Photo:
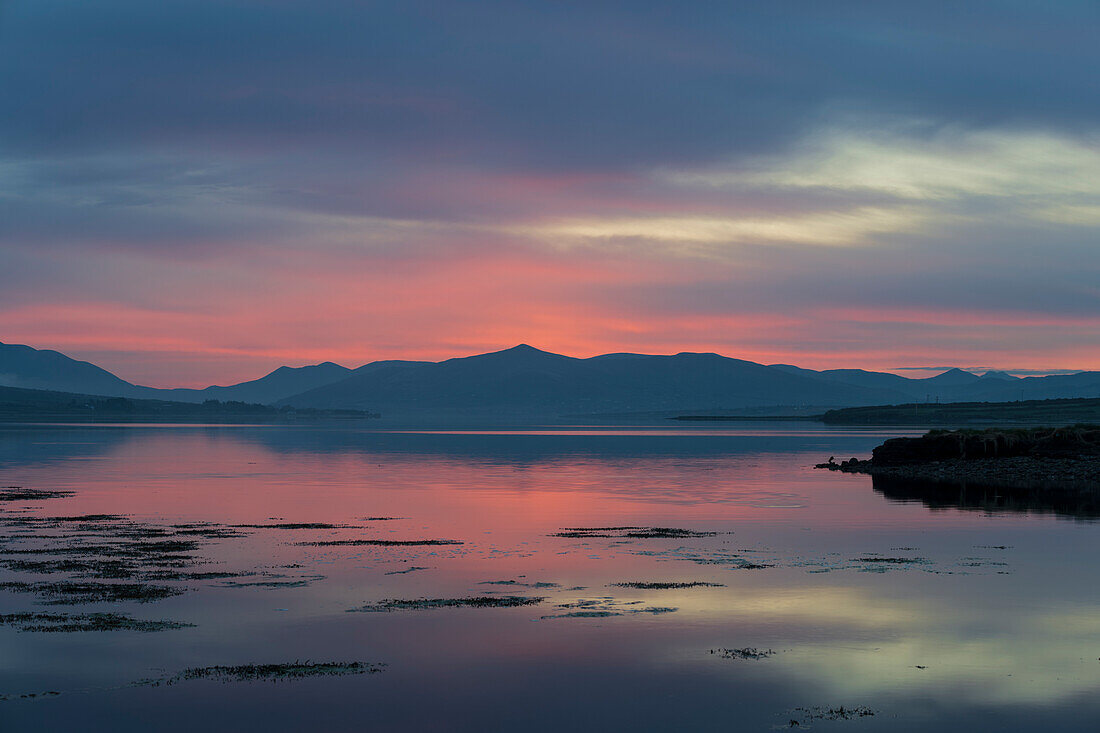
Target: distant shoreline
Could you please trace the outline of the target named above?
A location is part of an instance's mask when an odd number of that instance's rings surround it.
[[[804,415],[798,416],[786,415],[774,416],[770,415],[748,416],[692,415],[684,415],[665,418],[670,420],[685,421],[717,422],[728,421],[785,421],[822,422],[822,415]]]
[[[782,421],[797,420],[821,422],[832,425],[865,426],[948,426],[979,425],[992,426],[1021,425],[1069,425],[1079,423],[1100,423],[1100,398],[1068,398],[1009,402],[910,403],[906,404],[840,408],[813,415],[774,415],[768,416],[688,414],[668,418],[673,420],[718,422],[725,421],[773,420]]]
[[[22,416],[0,415],[0,425],[121,425],[162,425],[169,424],[192,425],[202,425],[209,424],[246,426],[251,425],[287,425],[329,421],[352,422],[377,419],[377,416],[345,416],[319,415],[288,417],[278,417],[261,415],[225,417],[212,416],[147,415],[132,417],[123,416],[51,415],[26,415]]]
[[[119,422],[149,423],[180,422],[241,424],[246,423],[277,423],[321,419],[365,419],[380,418],[379,414],[360,410],[277,407],[239,401],[206,400],[202,404],[159,400],[112,397],[6,387],[0,387],[0,423],[45,422]]]

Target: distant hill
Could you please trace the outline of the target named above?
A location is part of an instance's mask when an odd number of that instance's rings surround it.
[[[1008,382],[996,379],[988,381],[980,391],[980,398],[989,401],[1005,401],[1027,399],[1054,399],[1082,397],[1100,397],[1100,372],[1093,371],[1064,375],[1054,375],[1042,377],[1028,377]]]
[[[1100,397],[1100,372],[1081,372],[1075,374],[1020,378],[1001,372],[990,371],[980,376],[960,369],[950,369],[939,375],[927,378],[915,379],[892,374],[853,369],[840,369],[817,371],[777,363],[774,368],[828,381],[893,391],[895,396],[886,402],[895,404],[903,402],[1013,401],[1018,400]]]
[[[821,371],[816,371],[791,365],[777,364],[773,368],[815,379],[877,389],[892,391],[898,396],[909,395],[914,388],[914,382],[924,380],[915,380],[890,373],[875,372],[858,369],[837,369]]]
[[[155,390],[157,394],[179,401],[204,401],[210,399],[243,401],[265,404],[272,404],[283,398],[319,387],[346,378],[353,370],[330,362],[297,368],[284,366],[277,369],[262,378],[230,386],[212,386],[201,390],[185,389]],[[151,388],[140,388],[145,391]]]
[[[314,410],[272,406],[232,401],[207,400],[201,403],[194,403],[106,396],[0,386],[0,421],[110,421],[114,422],[141,421],[219,422],[224,423],[253,422],[279,422],[300,418],[367,418],[378,416],[364,411],[348,410]]]
[[[67,391],[112,396],[131,396],[140,389],[105,370],[88,362],[74,360],[54,350],[38,350],[28,346],[0,343],[0,386]]]
[[[102,396],[153,399],[200,403],[211,399],[265,404],[345,378],[353,371],[331,362],[296,368],[284,366],[259,379],[229,386],[213,386],[202,389],[160,389],[134,385],[95,365],[74,359],[53,350],[40,350],[27,346],[0,343],[0,386],[57,391]]]

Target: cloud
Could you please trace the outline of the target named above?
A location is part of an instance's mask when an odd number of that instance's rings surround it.
[[[1100,337],[1100,259],[1094,249],[1100,221],[1099,97],[1091,71],[1100,60],[1089,29],[1099,11],[1073,2],[1051,7],[839,3],[799,7],[698,2],[674,11],[657,4],[408,3],[106,2],[43,1],[6,6],[0,27],[0,258],[0,329],[4,339],[101,355],[124,373],[145,348],[141,379],[155,383],[224,381],[306,358],[354,363],[384,356],[442,357],[530,341],[567,352],[718,350],[737,356],[818,366],[890,366],[901,363],[1010,363],[1029,370],[1060,363],[1100,367],[1086,346]]]
[[[511,228],[512,232],[558,244],[596,240],[637,239],[685,245],[674,249],[677,254],[714,253],[714,248],[701,249],[696,245],[715,245],[756,244],[774,242],[834,246],[849,246],[864,243],[874,233],[910,229],[915,223],[913,218],[901,209],[889,210],[867,207],[848,211],[776,215],[766,218],[749,216],[701,217],[667,215],[663,216],[623,218],[610,217],[540,223]]]
[[[1020,123],[1065,129],[1095,119],[1100,103],[1088,90],[1096,49],[1085,29],[1098,18],[1094,7],[1073,3],[997,10],[999,3],[960,8],[940,3],[918,10],[903,2],[771,7],[698,2],[673,12],[656,4],[572,4],[481,2],[454,4],[416,0],[386,5],[193,0],[147,4],[116,0],[91,6],[72,0],[43,0],[7,8],[0,76],[8,92],[0,102],[0,135],[9,149],[49,151],[135,145],[204,145],[219,151],[275,151],[347,147],[410,160],[442,158],[497,167],[618,169],[707,162],[719,151],[750,153],[779,149],[818,124],[822,110],[833,105],[958,121],[971,128]]]
[[[755,163],[747,176],[714,166],[690,175],[661,169],[629,175],[530,171],[525,177],[491,171],[450,172],[425,191],[414,186],[428,171],[396,170],[389,183],[375,171],[360,177],[324,158],[293,168],[177,152],[7,163],[0,203],[13,213],[0,228],[8,267],[0,276],[0,320],[6,339],[97,354],[152,352],[142,370],[126,372],[130,356],[111,362],[128,377],[158,384],[224,382],[311,357],[354,363],[393,357],[439,358],[527,342],[567,352],[712,350],[771,363],[889,368],[905,362],[1012,363],[1023,369],[1044,369],[1054,360],[1092,367],[1094,358],[1083,345],[1100,338],[1100,266],[1087,225],[1052,221],[1046,212],[1064,200],[1080,207],[1091,195],[1087,171],[1094,159],[1070,136],[976,133],[923,142],[885,134],[873,147],[890,176],[832,177],[843,161],[872,159],[859,135],[831,130]],[[1015,148],[1066,150],[1064,182],[1037,162],[1024,165],[1011,155]],[[990,175],[945,179],[933,172],[941,160],[973,161],[980,150]],[[201,351],[223,358],[224,371],[187,355]],[[334,204],[328,190],[345,192]],[[167,381],[156,369],[181,376]]]
[[[736,169],[672,172],[667,177],[677,184],[729,188],[764,187],[878,192],[908,201],[935,202],[975,198],[1031,199],[1032,209],[1047,199],[1081,198],[1092,203],[1100,196],[1100,156],[1095,135],[1076,137],[1035,130],[944,128],[933,123],[887,118],[880,121],[874,120],[849,120],[815,133],[783,155],[742,162]]]

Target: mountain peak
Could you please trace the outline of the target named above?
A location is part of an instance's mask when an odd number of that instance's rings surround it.
[[[436,363],[436,365],[451,364],[464,364],[468,365],[487,364],[495,364],[501,366],[518,364],[527,366],[538,365],[554,362],[577,361],[573,358],[544,351],[526,344],[519,344],[513,347],[497,351],[450,359]]]
[[[561,358],[570,358],[542,350],[525,343],[522,343],[512,347],[494,352],[476,355],[468,358],[475,358],[481,356],[549,356]]]
[[[989,370],[984,373],[979,377],[982,379],[993,379],[1005,381],[1017,381],[1019,378],[1003,371]]]
[[[940,374],[926,379],[928,383],[947,386],[954,385],[964,385],[979,381],[980,377],[977,375],[959,368],[952,368]]]

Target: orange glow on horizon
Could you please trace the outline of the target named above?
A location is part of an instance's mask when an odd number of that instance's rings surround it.
[[[456,255],[446,259],[395,259],[372,268],[365,254],[350,249],[337,252],[277,251],[259,266],[239,264],[180,266],[178,278],[166,277],[153,294],[122,290],[115,299],[63,296],[50,303],[30,303],[0,311],[2,341],[54,349],[101,366],[134,383],[157,387],[201,387],[253,380],[277,368],[331,361],[350,367],[382,359],[440,360],[505,349],[522,342],[568,356],[587,357],[613,352],[651,353],[710,352],[761,363],[789,363],[809,368],[860,368],[883,371],[932,364],[1035,370],[1100,369],[1100,356],[1092,346],[1100,337],[1100,317],[1002,310],[820,304],[812,308],[783,304],[783,293],[770,303],[738,302],[739,287],[747,287],[758,264],[750,259],[734,268],[594,253],[568,254],[513,248],[486,255]],[[706,302],[692,302],[694,284],[711,271],[746,282],[728,286],[731,305],[705,310]],[[206,277],[201,292],[192,287],[196,271]]]

